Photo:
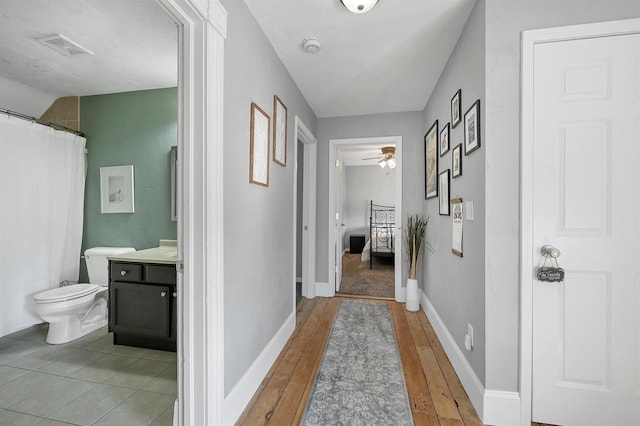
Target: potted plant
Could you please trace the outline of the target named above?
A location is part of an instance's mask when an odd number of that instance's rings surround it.
[[[429,218],[417,214],[412,216],[408,216],[406,229],[405,233],[406,247],[410,265],[409,272],[409,277],[407,281],[406,298],[406,309],[410,311],[419,311],[419,294],[417,276],[418,264],[422,247],[424,243],[425,233]]]

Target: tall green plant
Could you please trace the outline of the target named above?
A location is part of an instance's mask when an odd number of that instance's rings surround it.
[[[422,215],[417,214],[412,216],[408,216],[405,235],[406,239],[406,246],[410,262],[409,279],[416,279],[419,258],[422,247],[424,243],[425,233],[429,218],[426,218]]]

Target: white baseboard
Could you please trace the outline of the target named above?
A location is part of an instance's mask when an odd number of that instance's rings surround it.
[[[435,309],[421,289],[421,304],[457,374],[478,415],[484,424],[488,425],[505,426],[520,425],[520,397],[518,392],[512,392],[492,390],[486,390],[472,368],[458,345]]]
[[[234,387],[224,401],[223,410],[223,424],[228,425],[234,424],[246,407],[277,358],[295,329],[296,321],[294,311],[276,333],[240,380]]]
[[[325,282],[316,282],[316,296],[323,297],[332,297],[335,295],[335,291],[330,287],[329,283]]]
[[[482,419],[484,424],[492,425],[507,426],[520,425],[521,415],[520,408],[520,396],[518,392],[514,392],[490,390],[485,390],[484,403],[484,415]]]

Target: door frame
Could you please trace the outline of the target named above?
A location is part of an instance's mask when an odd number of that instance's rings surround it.
[[[532,414],[533,313],[533,288],[535,275],[533,258],[535,249],[533,245],[533,199],[534,177],[533,156],[534,130],[534,52],[536,44],[639,33],[640,29],[640,19],[625,20],[524,31],[521,38],[522,52],[521,120],[521,143],[520,147],[521,157],[521,197],[520,201],[521,245],[520,251],[521,273],[520,307],[521,311],[520,338],[520,397],[521,425],[530,425]]]
[[[329,204],[328,213],[328,290],[326,296],[335,297],[335,241],[336,237],[335,226],[335,192],[337,188],[335,165],[338,148],[346,146],[370,145],[395,144],[396,148],[395,190],[396,226],[395,231],[396,235],[402,235],[402,176],[402,136],[386,136],[382,137],[374,137],[339,139],[329,139],[329,176],[328,199]],[[394,264],[395,298],[396,302],[404,302],[405,295],[402,279],[403,238],[396,238]]]
[[[303,230],[302,243],[302,296],[313,299],[316,295],[316,215],[317,167],[317,139],[300,118],[296,114],[295,119],[295,143],[294,156],[296,160],[294,168],[294,178],[293,201],[294,217],[297,217],[297,199],[298,141],[303,143],[303,180],[302,223]],[[294,303],[293,311],[296,312],[295,290],[296,276],[296,254],[294,249],[293,263]],[[294,220],[293,247],[296,247],[297,235],[297,228]]]
[[[227,31],[227,13],[219,0],[155,0],[176,23],[178,34],[178,173],[177,223],[178,259],[177,265],[178,311],[177,365],[178,381],[178,394],[174,412],[174,423],[180,426],[221,425],[223,420],[224,386],[224,319],[223,174],[224,164],[222,156],[223,134],[224,43]]]

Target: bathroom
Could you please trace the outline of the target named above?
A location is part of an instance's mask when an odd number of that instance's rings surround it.
[[[177,393],[175,383],[176,352],[143,349],[133,346],[113,345],[111,336],[103,329],[63,345],[49,345],[45,343],[47,325],[28,326],[42,322],[24,300],[3,300],[0,310],[0,424],[17,424],[23,422],[50,424],[101,424],[120,416],[134,418],[137,407],[152,411],[139,424],[171,424],[173,405]],[[79,128],[87,138],[86,172],[82,224],[82,246],[76,257],[80,282],[89,282],[85,260],[81,257],[86,249],[99,246],[130,247],[140,250],[158,246],[160,239],[176,240],[176,223],[171,216],[171,176],[170,151],[177,143],[177,89],[174,83],[150,88],[158,82],[145,83],[138,77],[134,82],[137,89],[74,97],[64,97],[51,105],[49,121],[79,121]],[[100,167],[134,166],[134,213],[101,214]],[[167,18],[167,22],[173,35],[173,43],[167,49],[174,54],[171,66],[175,75],[176,29]],[[27,271],[44,252],[41,247],[34,250],[30,261],[22,267]],[[83,399],[94,400],[101,394],[112,403],[85,404]],[[24,313],[7,319],[7,312],[18,305]],[[1,287],[17,284],[8,281],[3,264]],[[2,104],[12,92],[3,90]],[[69,80],[78,73],[68,68]],[[127,76],[120,75],[111,77],[114,82]],[[11,12],[3,9],[3,21]],[[158,19],[159,8],[152,17]],[[118,19],[123,25],[129,19]],[[2,175],[4,183],[11,178]],[[12,77],[0,72],[1,77]],[[141,392],[143,386],[149,393]]]

